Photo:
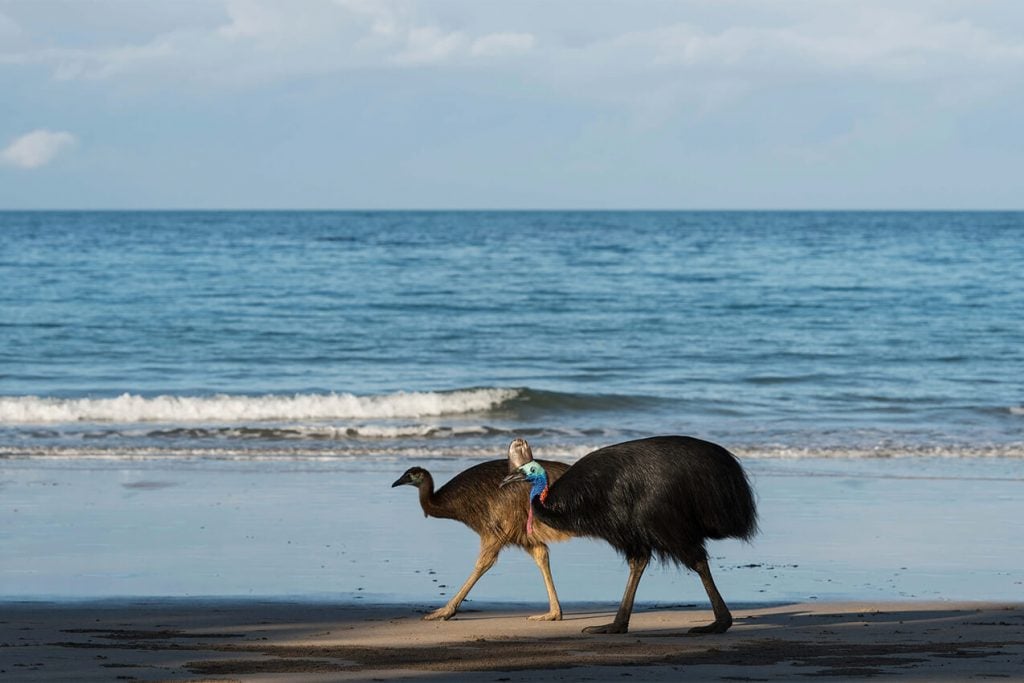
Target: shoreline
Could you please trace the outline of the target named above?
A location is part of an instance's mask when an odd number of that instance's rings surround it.
[[[581,628],[611,619],[614,604],[566,604],[563,622],[531,622],[525,617],[543,609],[543,605],[473,604],[449,622],[421,622],[426,606],[336,603],[312,601],[157,598],[62,602],[0,602],[0,676],[26,681],[189,680],[212,678],[219,680],[301,681],[429,678],[520,681],[607,680],[636,676],[649,680],[788,680],[797,677],[952,680],[1019,677],[1024,656],[1024,602],[952,602],[930,601],[796,602],[733,606],[734,627],[720,636],[688,636],[685,631],[712,618],[707,607],[639,605],[626,635],[582,635]]]

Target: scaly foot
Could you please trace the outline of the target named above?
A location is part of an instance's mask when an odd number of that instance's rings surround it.
[[[562,613],[559,611],[553,611],[545,614],[529,616],[528,619],[531,621],[557,621],[562,619]]]
[[[599,626],[593,626],[584,628],[582,632],[584,633],[597,634],[617,634],[626,633],[628,630],[628,624],[621,624],[617,622],[612,622],[612,623]]]
[[[717,620],[708,625],[691,628],[688,633],[696,635],[709,634],[717,634],[724,633],[732,626],[732,619],[722,621]]]
[[[449,620],[457,611],[453,609],[444,608],[440,608],[422,617],[422,620],[428,621],[437,620]]]

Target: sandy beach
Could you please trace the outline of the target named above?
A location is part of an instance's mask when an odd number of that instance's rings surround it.
[[[563,622],[529,622],[527,607],[478,606],[448,622],[421,622],[422,607],[283,602],[170,600],[155,601],[65,603],[7,603],[0,614],[0,678],[20,681],[201,680],[292,681],[420,679],[517,681],[606,680],[678,680],[769,681],[805,678],[895,680],[1019,680],[1024,674],[1024,604],[963,602],[798,603],[735,608],[736,624],[726,635],[689,637],[686,629],[709,620],[706,609],[639,609],[627,635],[585,636],[579,630],[611,616],[613,605],[569,606]]]

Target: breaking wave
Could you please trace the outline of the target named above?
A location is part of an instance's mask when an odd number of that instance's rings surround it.
[[[501,412],[520,417],[555,413],[615,410],[657,403],[659,399],[631,396],[574,394],[518,388],[480,387],[443,391],[404,391],[375,395],[359,395],[348,393],[184,396],[164,395],[149,397],[129,393],[107,398],[70,398],[23,396],[0,397],[0,424],[15,425],[85,423],[152,423],[177,424],[229,423],[413,419]]]
[[[521,394],[524,390],[508,388],[475,388],[442,392],[404,392],[365,396],[343,393],[247,396],[225,395],[203,396],[179,396],[165,395],[150,397],[128,394],[110,398],[57,398],[28,396],[0,398],[0,424],[37,424],[87,422],[104,423],[163,423],[176,424],[319,420],[405,419],[478,413],[492,411]]]

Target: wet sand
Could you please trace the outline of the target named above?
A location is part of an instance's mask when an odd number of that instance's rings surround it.
[[[0,460],[0,603],[24,600],[62,601],[167,597],[234,597],[255,600],[301,599],[332,603],[443,604],[468,576],[479,550],[478,535],[454,520],[425,518],[412,488],[390,486],[410,463],[386,461],[348,462],[75,461],[38,459]],[[709,544],[715,580],[729,604],[835,601],[1024,601],[1024,545],[1019,542],[1024,493],[1019,460],[895,459],[863,460],[754,460],[747,462],[759,499],[761,533],[749,544],[730,539]],[[628,570],[623,559],[601,540],[576,539],[551,547],[551,565],[560,599],[569,604],[606,604],[621,597]],[[545,601],[546,594],[535,564],[525,552],[509,548],[469,595],[476,602],[517,604]],[[694,573],[653,565],[645,574],[636,599],[643,604],[706,604],[706,595]],[[452,459],[415,461],[444,482],[469,463]]]
[[[681,680],[772,681],[824,678],[828,680],[1019,680],[1024,674],[1024,603],[933,602],[807,603],[734,607],[735,626],[725,635],[688,637],[686,630],[711,620],[709,611],[696,607],[639,607],[628,635],[583,635],[581,628],[610,620],[615,606],[568,605],[562,622],[530,622],[525,617],[544,608],[477,605],[448,622],[421,622],[426,606],[172,599],[67,603],[4,603],[0,609],[0,679],[21,681],[206,680],[285,681],[338,681],[403,679],[521,681],[605,680]]]

